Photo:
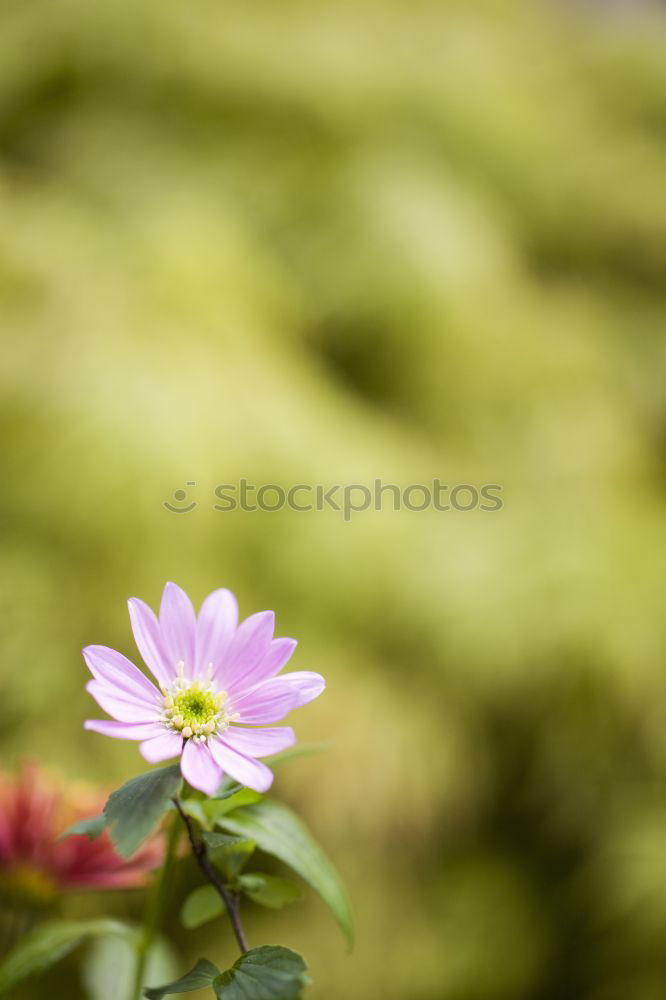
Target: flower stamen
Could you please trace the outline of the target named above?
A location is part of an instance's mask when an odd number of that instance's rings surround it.
[[[209,738],[227,729],[230,722],[238,718],[238,713],[228,714],[225,707],[228,697],[227,692],[215,690],[212,680],[212,664],[208,667],[207,678],[203,681],[198,678],[191,681],[184,679],[184,665],[181,660],[178,664],[178,675],[171,689],[162,688],[163,704],[160,720],[169,730],[179,732],[184,739],[193,739],[196,743],[206,742]]]

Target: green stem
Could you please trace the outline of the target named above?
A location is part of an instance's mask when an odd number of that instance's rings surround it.
[[[137,960],[133,992],[133,1000],[142,1000],[144,980],[148,955],[159,927],[174,864],[176,848],[180,833],[179,818],[176,814],[172,819],[166,838],[164,862],[158,874],[148,898],[143,927],[138,939],[137,948]]]
[[[214,866],[209,859],[205,843],[195,833],[194,826],[191,819],[184,810],[178,798],[174,797],[173,802],[185,825],[193,854],[203,873],[219,894],[225,905],[239,949],[242,954],[246,953],[249,949],[240,917],[240,896],[223,884]]]

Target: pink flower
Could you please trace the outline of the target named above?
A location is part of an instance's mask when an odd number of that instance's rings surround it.
[[[158,620],[146,603],[133,597],[129,601],[129,612],[136,643],[159,688],[121,654],[104,646],[89,646],[82,652],[94,679],[87,684],[87,690],[115,721],[86,721],[85,728],[111,737],[140,740],[140,751],[148,762],[155,763],[180,756],[182,774],[189,784],[207,794],[216,794],[224,774],[261,793],[269,788],[274,777],[270,769],[256,758],[276,753],[294,744],[296,738],[291,727],[272,727],[294,709],[318,697],[326,685],[318,673],[303,671],[276,676],[292,655],[297,641],[287,638],[273,638],[274,612],[255,613],[238,625],[238,609],[233,593],[223,588],[207,596],[197,616],[186,593],[173,583],[165,584]]]
[[[37,904],[49,904],[63,891],[88,888],[103,889],[120,889],[137,887],[145,884],[147,872],[161,864],[163,852],[160,838],[153,838],[128,862],[117,855],[105,830],[94,842],[84,835],[59,840],[59,835],[74,822],[100,812],[106,797],[81,785],[66,785],[31,761],[24,761],[14,777],[0,771],[0,894]]]

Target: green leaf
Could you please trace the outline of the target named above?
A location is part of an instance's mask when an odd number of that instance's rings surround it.
[[[80,820],[80,821],[67,828],[58,838],[60,840],[73,835],[86,835],[91,840],[97,839],[103,832],[106,826],[106,820],[105,815],[101,814],[96,816]]]
[[[249,789],[235,785],[227,794],[214,798],[203,799],[195,798],[188,798],[181,800],[181,807],[186,814],[196,821],[203,830],[211,830],[219,817],[239,807],[255,803],[264,798],[261,794]]]
[[[303,892],[300,886],[290,880],[262,873],[249,873],[239,876],[239,882],[244,893],[255,902],[266,907],[277,909],[303,898]]]
[[[194,798],[189,798],[185,799],[180,799],[180,805],[183,812],[198,823],[204,830],[210,826],[210,821],[204,809],[205,802]]]
[[[214,800],[223,800],[230,797],[240,790],[245,787],[237,782],[233,779],[225,777],[222,782],[220,787],[216,795],[211,797]]]
[[[288,948],[273,946],[265,946],[250,950],[234,963],[233,967],[216,978],[213,984],[218,1000],[300,1000],[303,987],[310,982],[305,962],[301,956]]]
[[[339,875],[332,863],[301,820],[286,806],[273,800],[265,799],[259,803],[240,809],[219,819],[219,824],[232,833],[254,839],[262,850],[277,857],[288,865],[316,890],[333,911],[350,944],[354,942],[353,922],[349,901]]]
[[[134,939],[116,936],[97,937],[86,950],[81,963],[81,974],[87,1000],[134,1000],[137,965],[137,944],[143,933],[137,928]],[[142,982],[144,986],[152,982],[168,982],[178,975],[180,965],[170,944],[162,938],[157,938],[149,948]]]
[[[211,962],[206,959],[200,959],[191,970],[179,979],[164,986],[145,989],[145,997],[149,1000],[158,1000],[167,995],[188,992],[212,985],[214,981],[220,974],[219,969]]]
[[[131,780],[110,795],[104,809],[104,814],[111,838],[119,854],[125,858],[131,857],[170,806],[172,797],[178,794],[182,780],[179,765],[174,764],[141,775]]]
[[[223,901],[215,888],[211,885],[204,885],[192,891],[187,897],[181,909],[180,914],[181,923],[188,929],[194,929],[215,918],[222,914],[225,908]]]
[[[46,970],[72,951],[88,937],[113,934],[130,935],[134,932],[126,925],[114,920],[101,918],[97,919],[77,921],[56,921],[43,924],[25,936],[21,941],[0,964],[0,994],[6,993],[28,977]]]
[[[245,787],[235,786],[226,793],[208,800],[204,804],[208,814],[218,816],[224,814],[236,808],[256,803],[263,799],[262,794]]]
[[[264,798],[261,794],[235,784],[228,792],[215,798],[204,799],[192,797],[181,800],[181,806],[184,812],[198,823],[203,830],[211,830],[215,825],[217,818],[236,808],[257,802]]]
[[[233,880],[243,868],[256,848],[256,841],[240,836],[233,836],[217,832],[206,832],[201,836],[207,848],[209,856],[213,863],[220,868],[229,880]]]

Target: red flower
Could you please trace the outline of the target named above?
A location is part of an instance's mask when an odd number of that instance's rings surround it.
[[[100,813],[105,798],[81,785],[67,785],[50,774],[33,761],[23,761],[14,777],[0,771],[0,894],[37,903],[48,903],[67,890],[94,889],[123,889],[139,887],[145,884],[147,873],[161,863],[163,852],[160,839],[153,839],[127,862],[116,853],[106,832],[93,841],[81,834],[58,840],[61,833],[78,820]]]

